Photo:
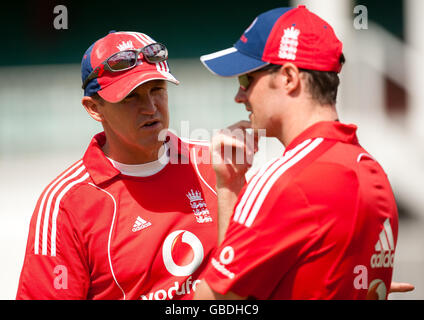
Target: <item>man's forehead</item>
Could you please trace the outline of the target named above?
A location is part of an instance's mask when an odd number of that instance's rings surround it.
[[[138,90],[144,90],[152,87],[159,86],[166,87],[167,85],[167,81],[165,80],[159,79],[155,79],[143,83],[135,87],[130,93],[131,93]]]

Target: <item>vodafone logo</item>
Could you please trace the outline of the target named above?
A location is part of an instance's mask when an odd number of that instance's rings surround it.
[[[168,235],[164,242],[162,249],[162,253],[164,264],[168,272],[175,276],[189,276],[199,267],[203,260],[204,256],[204,250],[201,241],[191,232],[184,230],[177,230]]]
[[[231,263],[234,258],[234,249],[230,246],[225,246],[227,247],[223,248],[219,257],[220,260],[222,264],[226,265],[230,263]]]
[[[381,279],[375,279],[370,283],[369,288],[367,294],[367,300],[385,300],[386,298],[387,291],[386,287],[384,283]]]

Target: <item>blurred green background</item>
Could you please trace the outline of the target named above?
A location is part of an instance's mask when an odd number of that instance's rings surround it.
[[[243,106],[237,105],[232,100],[237,88],[235,79],[220,79],[210,74],[200,63],[199,56],[232,46],[257,15],[272,8],[290,5],[291,1],[215,1],[208,3],[200,1],[35,1],[3,2],[0,13],[1,32],[0,69],[0,157],[6,157],[14,154],[77,151],[83,152],[91,136],[101,127],[87,116],[80,103],[82,92],[80,88],[80,61],[85,50],[96,40],[104,36],[111,30],[145,32],[168,47],[171,71],[181,82],[180,86],[169,85],[170,97],[171,127],[178,131],[181,121],[189,121],[193,129],[197,127],[209,129],[222,127],[247,116]],[[370,20],[375,21],[399,39],[403,39],[403,1],[392,0],[389,5],[382,6],[379,0],[363,1],[353,1],[351,5],[362,4],[368,6]],[[58,5],[65,5],[68,15],[68,29],[57,30],[53,27],[54,9]],[[66,139],[69,135],[74,139]]]
[[[290,1],[242,1],[238,0],[224,1],[212,1],[208,3],[203,1],[75,1],[6,1],[2,3],[0,15],[3,36],[0,57],[0,64],[5,66],[16,65],[80,63],[83,52],[97,39],[107,34],[110,30],[129,31],[140,31],[148,34],[158,41],[162,41],[168,46],[171,58],[197,58],[202,55],[230,46],[236,41],[254,18],[260,13],[278,7],[290,6]],[[357,0],[353,3],[366,5],[370,13],[370,20],[377,22],[399,38],[403,38],[403,0],[386,1],[374,0],[361,1]],[[65,5],[68,10],[68,30],[54,30],[52,21],[56,15],[52,11],[56,5]]]

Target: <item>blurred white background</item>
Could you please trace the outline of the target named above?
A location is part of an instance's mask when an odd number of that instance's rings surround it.
[[[343,43],[347,62],[342,72],[338,106],[342,122],[357,124],[360,142],[383,166],[392,184],[399,205],[400,215],[400,225],[393,280],[412,283],[417,287],[412,293],[391,294],[390,299],[424,299],[424,210],[423,182],[424,97],[424,63],[421,59],[424,55],[424,20],[419,16],[424,10],[424,0],[405,0],[403,5],[405,38],[400,39],[369,19],[367,29],[355,29],[353,22],[355,17],[353,12],[356,2],[347,0],[307,0],[300,2],[332,24]],[[0,200],[2,204],[0,215],[0,299],[14,299],[24,255],[30,218],[38,197],[45,186],[65,168],[82,156],[92,136],[102,128],[86,114],[81,104],[80,68],[78,64],[64,65],[45,65],[0,67]],[[236,79],[224,79],[213,76],[201,65],[199,59],[174,59],[170,61],[171,71],[181,82],[180,86],[169,85],[169,103],[171,118],[171,127],[179,133],[181,121],[189,121],[191,131],[200,128],[211,130],[226,126],[241,119],[248,119],[243,105],[238,105],[232,100],[237,89]],[[259,156],[262,160],[281,153],[283,149],[274,139],[262,144]],[[367,12],[371,16],[379,13]]]

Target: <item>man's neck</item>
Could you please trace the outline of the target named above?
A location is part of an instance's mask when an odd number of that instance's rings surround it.
[[[291,119],[284,119],[281,132],[281,136],[278,138],[283,145],[287,147],[292,141],[304,131],[311,126],[319,122],[326,121],[338,121],[338,115],[336,109],[334,105],[311,105],[302,112],[293,112]]]
[[[160,147],[148,150],[131,149],[126,147],[122,145],[118,148],[114,148],[106,139],[106,142],[102,149],[104,153],[107,157],[123,164],[142,164],[152,162],[158,160],[163,153],[165,149]]]

